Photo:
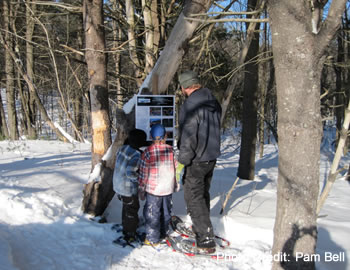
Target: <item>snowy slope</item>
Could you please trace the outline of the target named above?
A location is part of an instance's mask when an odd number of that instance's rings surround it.
[[[266,145],[263,159],[257,159],[256,170],[256,181],[240,180],[227,205],[224,217],[219,214],[224,197],[236,178],[239,153],[237,146],[228,138],[222,145],[223,153],[216,168],[211,188],[212,204],[211,216],[216,233],[229,239],[234,247],[243,251],[235,257],[228,254],[226,259],[216,261],[212,259],[192,258],[168,250],[156,251],[148,246],[135,250],[113,246],[112,241],[117,235],[111,228],[113,222],[120,222],[120,202],[114,198],[107,210],[108,218],[111,223],[101,224],[92,221],[81,212],[81,207],[83,184],[87,183],[90,169],[90,144],[69,144],[56,141],[42,141],[0,142],[0,269],[42,270],[57,269],[77,270],[96,269],[223,269],[271,269],[271,253],[276,202],[276,188],[278,156],[277,147],[273,145]],[[319,237],[317,249],[320,258],[317,264],[317,269],[329,269],[350,270],[349,258],[350,254],[350,212],[348,208],[350,204],[350,185],[343,177],[339,177],[322,211],[319,221]],[[183,199],[183,190],[174,195],[174,213],[189,221]],[[321,174],[320,183],[321,187],[330,167],[332,152],[322,155],[320,170]],[[346,257],[339,262],[334,261],[326,262],[325,252],[334,255],[343,253]],[[342,159],[343,164],[349,164],[349,157]]]

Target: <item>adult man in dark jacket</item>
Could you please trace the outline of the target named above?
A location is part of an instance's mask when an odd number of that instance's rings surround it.
[[[209,190],[214,168],[216,163],[216,159],[220,156],[220,130],[221,106],[208,88],[202,87],[196,73],[192,71],[187,71],[179,75],[179,81],[182,89],[182,93],[187,97],[180,109],[179,118],[179,154],[178,161],[185,165],[185,169],[183,178],[184,190],[184,195],[187,206],[187,210],[191,217],[193,225],[192,227],[196,235],[197,247],[215,252],[215,246],[213,229],[210,218],[210,197]]]

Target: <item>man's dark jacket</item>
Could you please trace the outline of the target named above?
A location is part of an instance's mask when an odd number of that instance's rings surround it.
[[[179,162],[185,165],[189,165],[193,162],[199,162],[215,160],[220,156],[220,130],[221,106],[208,88],[200,88],[191,94],[180,108],[179,119]]]

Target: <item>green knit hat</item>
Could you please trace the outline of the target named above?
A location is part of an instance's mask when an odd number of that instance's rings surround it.
[[[182,73],[181,73],[178,78],[180,85],[186,89],[187,88],[195,84],[199,84],[199,80],[198,75],[196,72],[192,71],[186,71]]]

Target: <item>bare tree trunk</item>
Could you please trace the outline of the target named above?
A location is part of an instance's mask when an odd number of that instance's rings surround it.
[[[74,133],[74,138],[77,140],[84,140],[83,136],[83,132],[84,116],[87,114],[84,105],[84,87],[79,76],[78,77],[77,71],[78,69],[75,70],[70,61],[70,57],[66,56],[66,60],[68,68],[74,76],[77,86],[72,89],[73,109],[73,117],[72,122],[76,123],[75,124]],[[82,50],[84,45],[83,42],[83,37],[84,33],[83,28],[83,23],[77,25],[77,45],[80,51]],[[84,62],[84,56],[81,54],[77,54],[76,56],[79,61]],[[67,26],[70,27],[69,21]],[[79,18],[83,18],[79,16]],[[66,31],[69,32],[69,30]]]
[[[151,7],[152,31],[153,29],[153,45],[152,47],[153,51],[152,53],[154,58],[152,68],[153,68],[155,62],[158,55],[159,45],[161,37],[160,34],[160,26],[159,21],[161,20],[161,16],[158,10],[158,0],[152,0]]]
[[[343,74],[342,69],[344,69],[340,67],[336,65],[335,64],[334,68],[336,76],[336,86],[335,105],[336,127],[337,131],[336,132],[336,145],[337,145],[341,135],[342,123],[344,118],[345,98],[345,94],[343,90],[342,83],[343,85],[342,76]],[[339,36],[337,38],[338,49],[337,52],[337,62],[340,63],[344,63],[344,54],[343,39],[344,37],[339,32]]]
[[[154,35],[154,30],[152,22],[152,16],[151,12],[152,2],[154,2],[157,0],[142,0],[143,16],[144,20],[145,34],[145,66],[144,70],[146,75],[150,72],[154,65],[153,45]]]
[[[9,138],[9,134],[7,126],[5,114],[3,105],[2,101],[1,92],[0,94],[0,134],[2,138]]]
[[[135,76],[138,88],[140,86],[141,86],[143,78],[141,63],[137,54],[137,38],[135,32],[135,17],[134,19],[135,14],[135,10],[134,5],[132,0],[127,0],[125,1],[126,9],[126,14],[128,25],[128,32],[129,48],[129,52],[130,58],[133,64],[134,64]]]
[[[256,23],[253,37],[249,47],[246,59],[244,84],[243,101],[242,124],[241,145],[238,171],[236,175],[242,179],[254,180],[255,174],[255,159],[256,151],[257,129],[257,116],[258,86],[259,76],[258,69],[259,65],[257,60],[257,56],[259,51],[259,32],[260,24]],[[247,12],[257,7],[258,0],[248,0]],[[247,23],[247,30],[249,27],[249,23]]]
[[[86,51],[85,56],[87,63],[90,82],[91,114],[92,132],[92,170],[98,162],[99,163],[111,144],[109,112],[108,90],[107,85],[107,60],[105,52],[105,39],[104,30],[103,7],[103,0],[84,0],[84,5],[83,9],[85,38],[86,42]],[[108,163],[108,166],[103,166],[101,173],[101,181],[97,184],[93,182],[85,186],[84,191],[83,205],[82,206],[84,212],[94,215],[101,215],[104,211],[114,194],[112,186],[112,179],[113,165]]]
[[[266,98],[268,86],[268,76],[272,76],[271,75],[269,71],[269,61],[265,59],[261,63],[260,61],[261,77],[259,75],[260,83],[259,81],[260,95],[260,108],[259,113],[260,117],[259,126],[259,157],[262,158],[263,156],[264,149],[265,133],[265,119],[266,121],[265,112]],[[263,50],[264,54],[263,54],[262,58],[267,58],[268,55],[269,45],[267,30],[267,23],[265,23],[264,26],[264,43]]]
[[[9,133],[11,140],[17,140],[19,136],[17,126],[17,117],[15,101],[15,89],[14,84],[15,80],[14,67],[13,60],[9,51],[9,50],[13,50],[13,38],[11,34],[10,27],[10,18],[14,18],[11,14],[11,6],[10,1],[4,0],[2,4],[3,10],[4,25],[5,31],[5,41],[8,45],[9,49],[5,51],[5,62],[6,84],[7,111],[8,119]]]
[[[33,51],[34,49],[32,43],[35,24],[34,20],[32,16],[32,11],[35,15],[36,11],[36,5],[34,1],[29,1],[28,6],[32,9],[26,8],[26,64],[27,73],[30,80],[34,82],[34,60]],[[35,126],[35,105],[34,108],[30,106],[31,95],[29,90],[27,96],[23,91],[22,96],[23,105],[25,112],[25,116],[29,139],[36,139],[37,137]]]
[[[114,55],[115,68],[115,72],[117,76],[116,80],[117,96],[117,109],[121,109],[123,105],[123,100],[121,88],[120,72],[121,58],[121,54],[117,51]],[[121,26],[120,28],[114,20],[113,23],[113,27],[114,43],[114,47],[118,48],[119,46],[119,40],[121,40],[122,36],[122,31]],[[113,6],[114,10],[116,10],[120,9],[120,5],[118,1],[114,0],[113,2]]]
[[[262,67],[264,71],[262,75],[264,79],[263,80],[262,85],[260,85],[260,105],[259,114],[260,116],[258,136],[259,136],[259,157],[261,158],[263,157],[264,149],[265,129],[265,109],[266,97],[267,87],[266,82],[267,74],[266,69],[267,71],[267,66],[265,62]]]
[[[273,269],[315,269],[315,260],[296,259],[296,252],[308,255],[315,254],[317,238],[317,219],[316,210],[319,187],[320,144],[322,135],[322,129],[320,109],[320,82],[322,69],[324,61],[323,52],[333,37],[340,24],[340,19],[345,7],[346,0],[332,1],[326,20],[317,35],[312,33],[311,12],[309,5],[305,1],[269,0],[268,5],[272,34],[272,43],[276,76],[278,111],[279,167],[277,194],[277,205],[272,254],[285,254],[285,259],[273,261]]]
[[[92,168],[99,162],[111,144],[110,128],[108,99],[107,76],[107,60],[105,52],[105,39],[103,22],[103,0],[93,0],[95,1],[84,0],[84,28],[86,35],[86,51],[85,56],[87,63],[90,83],[91,115],[91,120],[93,136],[92,157]]]

